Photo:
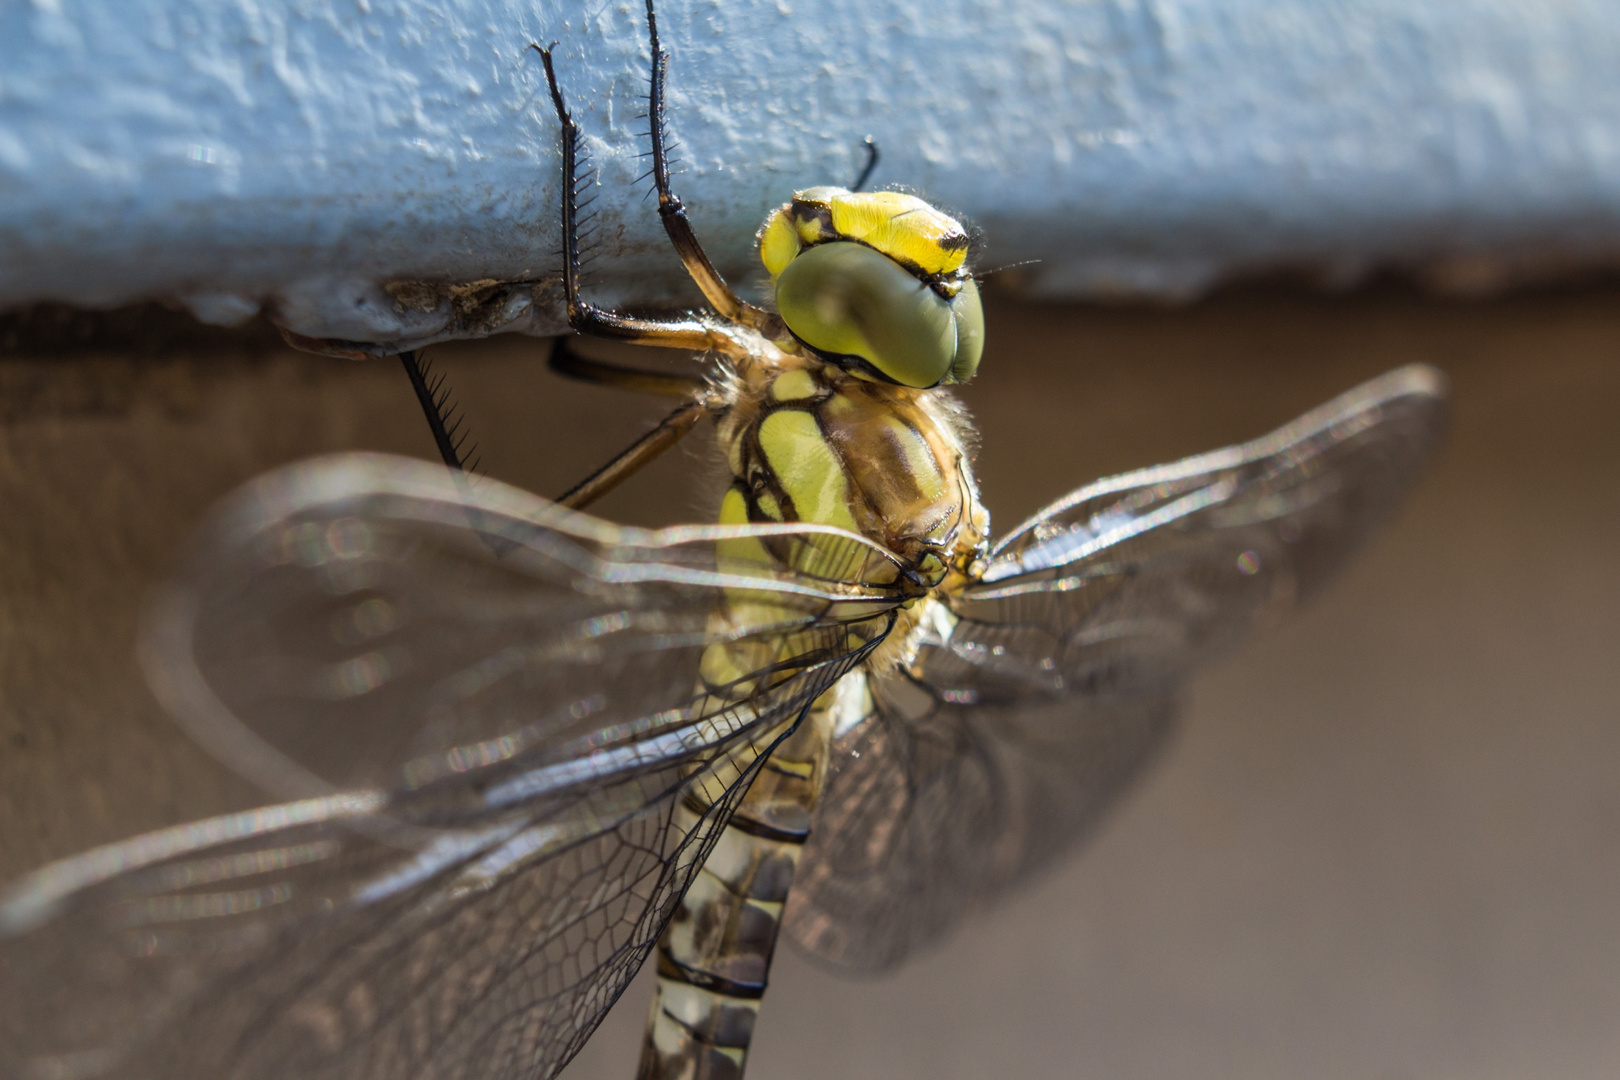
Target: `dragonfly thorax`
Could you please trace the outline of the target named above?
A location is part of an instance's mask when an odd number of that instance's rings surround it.
[[[718,431],[734,478],[720,509],[722,523],[799,521],[840,527],[865,536],[894,552],[922,589],[935,588],[953,571],[966,575],[984,550],[989,518],[980,501],[967,458],[971,432],[962,409],[946,391],[921,391],[860,379],[833,365],[784,357],[789,363],[746,379]]]

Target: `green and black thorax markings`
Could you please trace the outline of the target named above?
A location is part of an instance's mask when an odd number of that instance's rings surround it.
[[[861,378],[795,350],[773,365],[739,364],[731,367],[718,432],[733,478],[719,512],[722,524],[795,521],[842,527],[875,540],[896,554],[919,598],[953,574],[967,575],[982,556],[988,525],[967,461],[970,433],[962,413],[945,391],[914,389]],[[642,1079],[741,1077],[788,895],[825,781],[832,733],[854,727],[873,711],[865,674],[857,670],[817,701],[765,760],[657,945],[658,982],[640,1072]],[[701,680],[708,694],[746,698],[771,662],[770,646],[755,640],[735,645],[717,641],[704,655]],[[762,551],[739,550],[741,558],[773,556],[800,569],[813,569],[814,548],[769,552],[768,540]],[[681,810],[693,822],[713,810],[708,794],[694,789]],[[780,641],[783,655],[804,651],[790,635]],[[892,637],[901,655],[908,631]],[[750,617],[733,604],[732,617]]]
[[[964,574],[982,553],[988,525],[967,461],[971,435],[963,412],[945,390],[916,390],[862,379],[834,366],[795,356],[796,364],[759,372],[751,381],[744,376],[733,403],[717,428],[734,479],[720,510],[722,523],[798,521],[837,526],[868,537],[899,556],[920,591],[937,587],[952,569]]]

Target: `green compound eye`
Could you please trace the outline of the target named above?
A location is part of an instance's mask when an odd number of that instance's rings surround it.
[[[951,305],[956,324],[957,338],[956,351],[947,382],[964,383],[970,380],[976,372],[983,352],[984,342],[984,318],[979,291],[975,279],[967,277]]]
[[[977,367],[983,344],[983,319],[977,289],[969,278],[954,301],[946,300],[890,258],[862,244],[841,241],[821,244],[801,252],[779,275],[776,287],[777,310],[795,335],[812,348],[833,356],[856,356],[898,384],[926,389],[944,381],[963,382]]]

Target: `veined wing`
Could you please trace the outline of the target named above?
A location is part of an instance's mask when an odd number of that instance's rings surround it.
[[[1391,371],[1254,442],[1090,484],[1043,510],[995,547],[985,576],[938,609],[914,665],[873,681],[871,718],[847,731],[835,748],[835,766],[790,899],[788,927],[808,951],[842,966],[888,967],[1080,839],[1164,740],[1177,690],[1188,674],[1315,592],[1393,510],[1439,440],[1445,422],[1444,379],[1436,370],[1417,366]]]
[[[893,557],[854,535],[810,526],[623,530],[494,483],[469,491],[440,467],[370,454],[313,461],[260,479],[216,519],[182,581],[155,606],[143,648],[159,696],[207,747],[295,801],[136,838],[47,867],[12,887],[0,910],[0,1074],[25,1077],[257,1078],[552,1076],[582,1044],[639,966],[763,756],[811,702],[879,642],[893,620]],[[757,661],[744,680],[715,676],[712,649]],[[789,574],[764,553],[768,546],[802,569]]]

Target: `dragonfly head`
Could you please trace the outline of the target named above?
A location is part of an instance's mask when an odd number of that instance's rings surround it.
[[[772,277],[779,315],[797,339],[820,357],[869,379],[917,388],[966,382],[976,371],[983,350],[984,322],[978,287],[965,266],[970,237],[959,222],[915,196],[893,191],[858,193],[832,186],[802,190],[767,219],[759,234],[761,258]]]

